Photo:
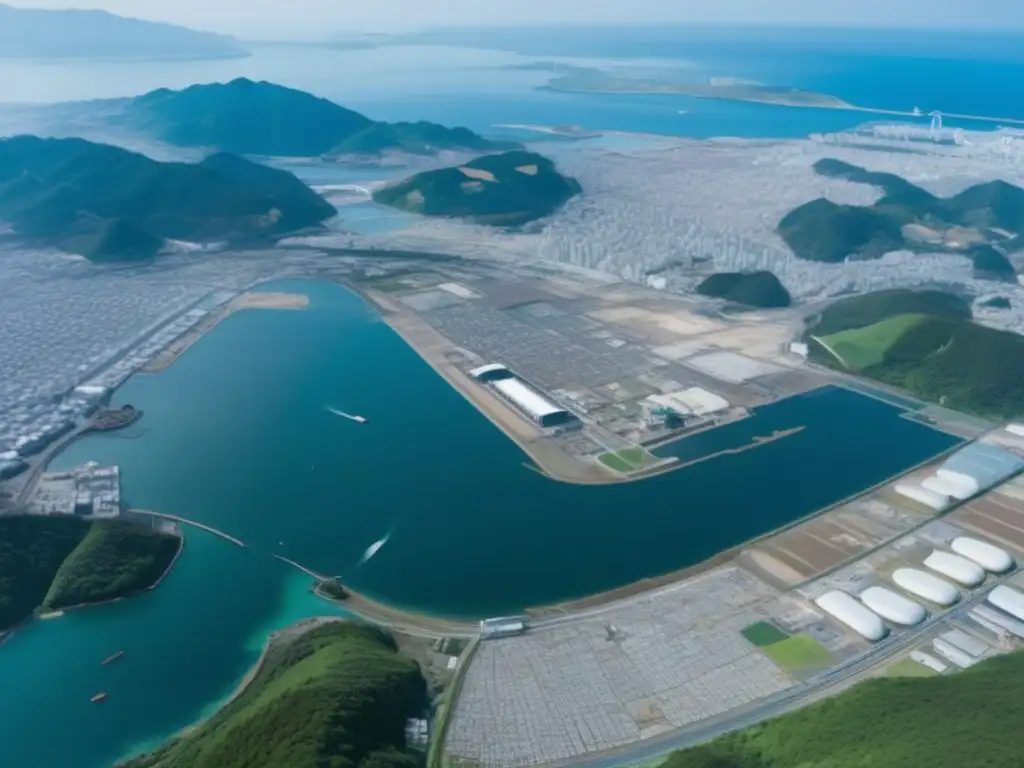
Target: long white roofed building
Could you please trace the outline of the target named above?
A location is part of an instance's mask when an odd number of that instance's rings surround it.
[[[570,411],[553,403],[539,392],[524,382],[502,364],[489,364],[474,369],[469,373],[477,380],[487,384],[498,394],[531,420],[540,426],[545,428],[565,425],[577,420]]]

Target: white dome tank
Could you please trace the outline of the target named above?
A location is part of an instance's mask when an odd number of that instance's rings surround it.
[[[915,568],[900,568],[893,572],[892,577],[894,583],[906,591],[916,596],[943,607],[947,607],[955,603],[960,597],[959,590],[948,582],[930,573]]]
[[[954,552],[975,562],[991,573],[1004,573],[1012,569],[1015,565],[1013,558],[1005,551],[995,546],[983,541],[969,537],[958,537],[951,542],[951,548]]]
[[[928,568],[953,580],[969,588],[974,588],[982,584],[985,578],[985,572],[978,564],[962,556],[938,550],[934,550],[922,563]]]
[[[890,622],[905,626],[911,626],[921,623],[925,619],[927,614],[923,606],[887,588],[876,586],[872,586],[860,593],[859,598],[868,608]]]

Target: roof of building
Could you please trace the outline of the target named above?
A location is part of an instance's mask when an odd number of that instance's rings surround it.
[[[921,623],[926,617],[927,613],[921,605],[889,589],[878,586],[873,586],[866,589],[859,595],[859,599],[870,609],[885,619],[894,623],[906,626],[911,626]]]
[[[956,602],[959,598],[960,594],[958,589],[948,582],[928,572],[912,568],[899,568],[892,573],[893,582],[906,591],[940,606],[947,607]]]
[[[1018,619],[1024,622],[1024,594],[1013,588],[1003,585],[999,585],[992,589],[987,598],[989,603]]]
[[[934,550],[923,562],[927,568],[943,575],[965,586],[973,588],[981,584],[985,578],[985,571],[973,561],[959,555],[938,550]]]
[[[490,364],[486,364],[471,370],[470,375],[474,377],[479,377],[487,374],[488,373],[503,371],[508,371],[507,367],[501,364],[494,363]]]
[[[970,537],[958,537],[952,541],[950,545],[953,551],[977,563],[990,573],[1003,573],[1013,568],[1015,564],[1013,558],[1005,551],[989,543]]]
[[[948,496],[942,494],[916,484],[910,483],[897,483],[894,487],[895,492],[907,498],[923,504],[937,511],[940,511],[948,507],[950,503]]]
[[[493,381],[493,387],[511,400],[532,416],[539,419],[553,414],[565,412],[565,409],[558,407],[516,378],[510,378]]]
[[[1015,454],[1000,447],[989,443],[975,442],[957,451],[943,463],[942,468],[974,478],[982,488],[990,487],[1016,473],[1024,471],[1024,460]]]
[[[865,638],[874,641],[881,640],[886,634],[886,629],[880,617],[860,602],[848,594],[839,590],[833,590],[822,595],[815,599],[815,603],[824,611],[852,629]]]

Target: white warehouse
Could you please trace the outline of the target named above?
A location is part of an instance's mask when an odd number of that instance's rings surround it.
[[[894,488],[895,492],[907,498],[920,503],[936,511],[941,511],[947,508],[950,504],[949,496],[919,485],[911,483],[897,483]]]
[[[543,427],[553,427],[567,424],[576,420],[575,416],[566,409],[553,403],[514,375],[506,366],[499,364],[488,364],[471,370],[470,375],[479,381],[485,383],[534,422]]]
[[[949,578],[968,588],[978,587],[985,579],[985,571],[974,562],[962,556],[945,552],[935,549],[923,562],[924,566],[933,571]]]
[[[890,622],[905,626],[914,626],[925,620],[927,612],[920,604],[884,587],[873,586],[866,589],[859,595],[859,599],[871,610]]]
[[[1003,585],[999,585],[992,589],[987,597],[987,601],[992,605],[1019,620],[1024,622],[1024,594],[1010,587]]]
[[[935,604],[944,607],[952,606],[960,597],[959,590],[948,582],[927,572],[911,568],[899,568],[892,573],[893,582],[909,593]]]
[[[973,561],[991,573],[999,574],[1009,572],[1015,565],[1013,558],[1005,551],[995,546],[983,541],[969,537],[958,537],[951,542],[950,547],[956,553]]]
[[[834,590],[817,597],[814,602],[820,609],[870,641],[876,642],[886,637],[887,631],[880,617],[850,595],[840,590]]]

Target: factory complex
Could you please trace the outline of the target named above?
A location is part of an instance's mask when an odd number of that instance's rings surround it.
[[[585,600],[574,617],[573,604],[530,612],[511,632],[485,632],[467,668],[444,746],[449,759],[498,766],[571,762],[681,730],[698,734],[705,720],[711,734],[746,723],[741,713],[730,727],[730,713],[757,710],[766,718],[815,700],[821,687],[835,691],[871,675],[950,675],[991,656],[1024,647],[1024,476],[1018,462],[1024,458],[1024,429],[1012,425],[996,429],[932,462],[795,526],[744,547],[723,563],[689,578],[656,582],[595,607]],[[962,474],[958,488],[977,485],[977,492],[963,501],[951,496],[944,514],[902,491],[937,475],[941,468]]]
[[[120,474],[117,466],[103,467],[92,462],[66,471],[43,472],[25,506],[29,514],[55,515],[74,515],[92,519],[114,518],[120,515]]]

